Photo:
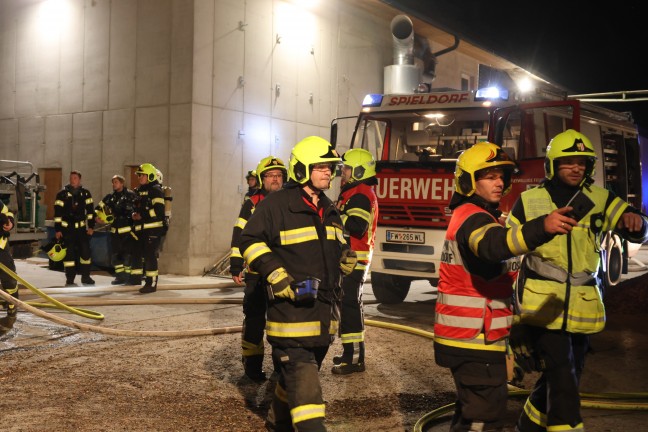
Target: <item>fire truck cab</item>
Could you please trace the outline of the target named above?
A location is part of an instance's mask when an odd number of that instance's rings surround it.
[[[502,201],[500,207],[505,217],[520,193],[539,184],[544,179],[544,160],[547,144],[553,136],[569,128],[579,130],[590,138],[598,156],[595,177],[596,184],[608,188],[637,208],[642,209],[641,154],[637,128],[629,115],[547,93],[522,96],[492,88],[476,91],[434,91],[426,93],[383,95],[368,95],[365,99],[352,136],[350,148],[365,148],[373,154],[377,162],[379,217],[373,257],[370,270],[373,291],[378,301],[385,303],[396,303],[404,301],[413,280],[427,280],[436,287],[442,247],[451,212],[448,206],[454,187],[454,168],[459,154],[476,143],[485,140],[498,144],[516,161],[519,169],[513,178],[512,190]],[[610,232],[600,238],[604,254],[604,279],[609,286],[615,284],[626,269],[627,259],[640,245],[627,245]]]

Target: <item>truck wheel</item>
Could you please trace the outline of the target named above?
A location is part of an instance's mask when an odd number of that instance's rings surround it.
[[[371,272],[371,282],[373,293],[378,302],[386,304],[395,304],[403,302],[409,291],[411,279],[407,277]]]

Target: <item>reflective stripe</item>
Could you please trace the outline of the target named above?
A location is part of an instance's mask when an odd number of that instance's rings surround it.
[[[469,296],[457,295],[446,293],[439,293],[438,295],[437,302],[451,306],[470,307],[482,309],[486,303],[486,299],[482,297],[473,297]]]
[[[127,227],[122,227],[117,229],[117,231],[119,234],[123,234],[126,233],[131,232],[131,227],[129,226],[125,226]]]
[[[142,275],[143,273],[143,269],[139,268],[139,269],[132,268],[131,270],[131,274],[134,275]]]
[[[151,218],[155,218],[156,217],[156,213],[154,209],[152,207],[149,211],[149,215]]]
[[[504,339],[493,342],[486,343],[483,333],[478,335],[475,339],[467,340],[448,339],[435,335],[434,340],[437,343],[458,348],[498,352],[506,352],[506,340]]]
[[[321,325],[320,321],[289,323],[285,323],[268,321],[266,325],[266,331],[268,336],[292,338],[315,336],[319,336],[321,333]]]
[[[360,331],[362,332],[355,333],[351,333],[341,334],[340,338],[343,344],[348,343],[360,342],[364,342],[364,331]]]
[[[329,328],[329,334],[332,335],[337,335],[339,332],[339,321],[337,320],[331,320]]]
[[[59,206],[63,207],[64,205],[64,201],[60,200],[56,200],[54,204],[55,206]]]
[[[523,233],[521,227],[517,225],[509,228],[506,238],[508,247],[511,252],[515,255],[521,255],[529,251],[529,249],[524,239]]]
[[[307,405],[298,406],[290,410],[291,415],[293,423],[294,424],[308,420],[318,418],[325,418],[325,404],[309,404]]]
[[[236,222],[235,227],[242,229],[246,226],[247,222],[247,220],[239,217]]]
[[[5,249],[6,245],[8,241],[8,237],[3,237],[1,238],[0,239],[0,249]]]
[[[479,244],[485,235],[488,230],[494,227],[501,228],[501,225],[497,223],[491,223],[486,225],[485,225],[474,231],[470,235],[468,242],[470,248],[476,256],[479,256],[478,252],[478,248]]]
[[[91,264],[91,258],[87,259],[80,258],[79,260],[80,264],[84,265]]]
[[[255,344],[244,340],[241,341],[242,355],[244,357],[259,355],[264,355],[264,344],[263,339],[259,344]]]
[[[371,220],[371,215],[369,212],[362,209],[358,207],[354,208],[353,208],[346,210],[346,214],[350,217],[351,216],[355,216],[360,218],[368,222],[372,221]]]
[[[280,231],[280,245],[289,245],[307,242],[308,241],[313,241],[318,239],[317,229],[313,226],[308,227],[295,229],[292,230]]]
[[[143,226],[144,229],[150,229],[163,227],[163,222],[161,221],[156,221],[158,222],[145,223]]]
[[[85,200],[85,204],[88,205],[93,203],[93,199],[90,197]]]
[[[90,220],[94,219],[94,215],[92,213],[88,213],[86,219],[88,220]]]
[[[243,256],[247,263],[251,263],[262,255],[272,252],[270,248],[263,242],[253,244],[244,251]]]
[[[242,256],[238,247],[232,247],[231,249],[230,256],[233,258],[242,258]]]
[[[372,255],[372,251],[356,251],[358,260],[361,261],[368,261],[370,260]]]
[[[148,277],[154,277],[158,276],[158,270],[152,270],[150,271],[146,271],[145,276]]]
[[[540,428],[545,429],[547,424],[547,417],[546,413],[542,413],[537,408],[536,409],[528,398],[523,409],[524,413],[528,418],[531,422],[539,426]]]
[[[60,223],[62,222],[62,218],[60,217],[55,217],[54,220],[55,223]]]
[[[61,221],[61,225],[64,227],[68,227],[68,223],[65,221]]]
[[[537,255],[528,255],[524,260],[526,267],[547,279],[562,283],[566,283],[568,274],[566,270]],[[579,286],[593,284],[595,281],[595,275],[584,272],[580,272],[569,277],[570,284]]]
[[[63,264],[64,267],[75,267],[75,261],[64,261]]]
[[[158,204],[164,204],[164,198],[159,198],[153,198],[151,201],[153,205]]]

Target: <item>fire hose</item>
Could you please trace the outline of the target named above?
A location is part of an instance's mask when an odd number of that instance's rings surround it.
[[[80,323],[41,311],[38,307],[54,307],[63,309],[71,313],[97,320],[103,320],[103,315],[90,310],[77,308],[69,305],[85,305],[89,303],[97,305],[176,304],[242,304],[242,299],[186,299],[182,302],[175,299],[153,299],[142,300],[138,299],[120,300],[67,299],[66,303],[51,297],[22,278],[0,262],[0,270],[5,272],[28,289],[52,303],[23,302],[0,289],[0,298],[26,310],[35,315],[62,325],[82,330],[117,336],[132,336],[181,337],[237,333],[242,331],[242,326],[235,326],[177,331],[143,331],[123,330]],[[581,393],[581,407],[586,408],[617,410],[648,410],[648,393],[640,392],[638,393]],[[416,422],[413,432],[422,432],[435,422],[445,421],[447,416],[454,412],[455,404],[451,403],[437,408],[427,413]],[[364,324],[371,326],[404,332],[423,337],[433,339],[434,333],[413,327],[380,321],[365,319]],[[531,392],[509,384],[509,397],[526,397]],[[177,289],[190,289],[186,286],[178,286]],[[120,289],[112,288],[111,291],[124,290],[124,286]]]

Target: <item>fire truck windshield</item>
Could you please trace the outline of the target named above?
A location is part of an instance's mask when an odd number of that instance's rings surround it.
[[[446,110],[395,112],[376,112],[363,114],[358,125],[352,147],[366,149],[374,154],[375,160],[392,161],[414,161],[419,162],[438,161],[444,159],[456,159],[460,153],[476,143],[487,139],[489,111],[483,108]]]

